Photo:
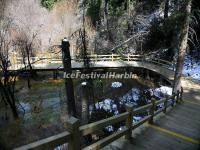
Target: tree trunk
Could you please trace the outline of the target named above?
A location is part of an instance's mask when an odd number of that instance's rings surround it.
[[[0,88],[2,95],[2,96],[6,101],[9,105],[11,109],[14,119],[17,120],[19,118],[16,105],[15,104],[15,98],[13,94],[14,93],[9,92],[11,91],[7,89],[6,88],[0,81]]]
[[[130,18],[130,0],[127,0],[127,13]]]
[[[108,29],[108,0],[105,0],[104,5],[104,23],[106,26],[107,31]]]
[[[109,0],[105,0],[104,7],[104,23],[106,27],[108,38],[110,41],[113,41],[112,34],[109,28],[108,14],[108,8],[109,10],[108,6],[109,8],[109,2],[108,4]]]
[[[30,77],[33,77],[33,71],[32,66],[30,60],[30,54],[27,52],[28,57],[26,58],[28,59],[29,71],[30,74],[28,74],[28,88],[31,89],[31,86]]]
[[[185,55],[187,46],[188,35],[189,25],[191,10],[191,8],[192,0],[185,0],[185,4],[184,7],[185,7],[183,11],[184,11],[183,21],[180,32],[178,47],[178,57],[177,61],[175,74],[174,79],[173,92],[175,92],[175,93],[180,89],[181,85],[182,69],[183,71],[184,59]]]
[[[28,75],[27,81],[28,89],[31,89],[30,76]]]
[[[16,120],[20,118],[19,117],[16,107],[16,105],[10,105],[14,119]]]
[[[168,18],[169,8],[169,0],[165,0],[165,4],[164,13],[164,18],[167,19]]]

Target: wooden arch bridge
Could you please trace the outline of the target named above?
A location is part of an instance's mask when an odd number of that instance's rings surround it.
[[[138,108],[134,108],[130,105],[127,105],[127,110],[125,113],[89,124],[81,126],[79,120],[72,117],[67,121],[68,127],[67,131],[23,146],[15,149],[16,150],[50,150],[66,143],[69,150],[78,150],[82,149],[87,150],[95,150],[99,149],[112,150],[130,150],[134,149],[139,150],[154,150],[152,149],[161,150],[199,150],[200,138],[200,96],[199,91],[196,91],[188,84],[183,85],[184,93],[182,89],[172,96],[156,101],[152,98],[152,102],[144,106]],[[148,69],[158,73],[170,80],[173,81],[174,74],[173,67],[174,65],[170,62],[164,60],[152,58],[148,56],[134,55],[126,55],[122,56],[113,54],[111,55],[89,55],[91,62],[91,67],[96,68],[100,68],[125,67],[129,66]],[[84,148],[81,143],[83,136],[95,133],[97,131],[101,130],[106,127],[123,121],[125,122],[125,126],[112,134]],[[46,70],[63,69],[61,58],[44,57],[42,58],[32,58],[33,64],[33,68],[37,70]],[[72,58],[72,68],[79,69],[84,67],[82,59]],[[133,122],[133,117],[145,111],[147,115],[137,122]],[[23,67],[18,57],[18,63],[8,69],[12,70],[17,70]],[[158,109],[158,104],[163,104],[163,108]]]
[[[164,60],[158,58],[154,58],[150,56],[126,54],[127,55],[119,55],[115,54],[105,55],[100,55],[95,54],[91,55],[88,55],[88,59],[90,60],[90,68],[96,69],[101,68],[122,68],[126,67],[139,68],[143,68],[149,70],[150,70],[159,74],[169,81],[173,81],[174,75],[174,71],[175,63],[174,63]],[[43,71],[60,70],[64,69],[63,68],[63,66],[62,57],[59,55],[55,56],[50,54],[48,55],[37,57],[32,57],[30,58],[33,70]],[[11,64],[12,64],[9,68],[9,70],[20,70],[24,68],[24,64],[22,63],[23,58],[13,56],[11,60]],[[75,69],[79,70],[85,68],[84,65],[83,59],[76,57],[72,57],[72,69],[77,70]]]

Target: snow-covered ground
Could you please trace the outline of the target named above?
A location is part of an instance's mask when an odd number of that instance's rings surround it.
[[[162,98],[167,95],[168,96],[172,95],[172,88],[167,86],[161,86],[160,88],[152,89],[150,89],[152,93],[151,95],[153,96],[153,95],[159,98]]]
[[[141,97],[143,93],[148,93],[149,97],[145,97],[146,104],[147,103],[149,103],[152,96],[158,100],[165,97],[165,96],[169,96],[172,95],[172,88],[170,87],[165,86],[161,86],[161,87],[153,89],[148,89],[143,91],[143,92],[139,90],[141,89],[135,88],[133,88],[129,91],[123,96],[118,99],[120,100],[113,100],[108,98],[95,104],[96,109],[98,110],[102,109],[106,111],[107,112],[113,112],[115,116],[119,114],[118,105],[126,107],[125,106],[126,104],[130,104],[130,103],[137,107],[139,103]],[[133,121],[134,122],[140,121],[139,120],[143,117],[138,116],[134,116]],[[91,113],[93,109],[91,106],[90,109],[90,113]],[[111,127],[108,127],[109,130],[111,130]],[[162,107],[161,105],[160,107]]]
[[[200,81],[200,60],[197,60],[195,59],[191,56],[187,55],[185,58],[184,65],[183,74],[187,76],[191,77]]]
[[[118,103],[120,106],[124,106],[124,108],[126,104],[130,104],[130,103],[137,107],[141,97],[141,94],[146,93],[148,92],[150,96],[148,100],[148,97],[146,98],[145,99],[147,103],[150,103],[150,97],[153,97],[157,99],[158,100],[166,96],[168,96],[172,95],[172,88],[170,87],[165,86],[161,86],[161,87],[153,89],[148,89],[142,92],[137,88],[133,88],[123,96],[119,98]],[[108,98],[104,100],[95,104],[96,109],[98,110],[102,109],[106,111],[107,112],[113,112],[114,115],[118,115],[119,113],[119,111],[116,103],[117,103],[116,101]],[[134,116],[133,119],[133,123],[135,123],[141,120],[144,116]],[[105,129],[110,132],[114,131],[114,130],[113,126],[109,126],[105,128]],[[90,113],[91,113],[93,109],[90,105]],[[163,104],[160,104],[159,107],[163,107]]]

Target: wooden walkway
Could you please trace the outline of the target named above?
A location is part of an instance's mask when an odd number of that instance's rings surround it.
[[[148,56],[136,55],[125,55],[122,57],[121,55],[117,55],[111,54],[113,55],[87,55],[90,59],[90,68],[96,69],[101,68],[122,68],[126,67],[141,68],[147,69],[155,72],[162,75],[162,76],[171,81],[174,79],[174,73],[173,69],[174,65],[173,63],[168,61],[156,58],[152,58]],[[38,58],[34,57],[29,59],[33,60],[32,62],[32,66],[34,70],[42,71],[61,70],[63,69],[62,59],[60,58],[54,59],[56,58],[50,57],[48,58],[44,57]],[[73,58],[71,62],[72,64],[72,69],[77,70],[84,68],[84,66],[83,59],[75,58]],[[9,67],[9,70],[20,70],[25,67],[24,66],[21,61],[22,58],[18,58],[15,60],[13,60],[11,64],[14,64]]]
[[[56,147],[65,143],[69,143],[70,150],[77,150],[81,149],[80,144],[81,137],[90,134],[103,128],[107,126],[121,121],[126,120],[126,127],[120,131],[117,132],[83,149],[85,150],[90,149],[99,149],[103,147],[103,150],[173,150],[200,150],[200,83],[199,83],[184,79],[182,82],[183,90],[184,88],[183,100],[176,104],[174,109],[168,108],[168,103],[171,107],[171,98],[163,99],[156,102],[152,99],[152,103],[133,110],[133,107],[130,107],[125,113],[107,119],[101,120],[97,122],[82,126],[80,126],[79,121],[75,118],[71,118],[68,122],[69,130],[58,135],[53,136],[43,140],[37,141],[16,149],[16,150],[41,149],[48,150]],[[119,61],[97,61],[93,63],[93,67],[125,67],[130,66],[134,67],[145,68],[161,74],[170,80],[173,80],[173,74],[175,73],[158,62],[152,61],[143,61],[139,60],[125,61],[117,60]],[[149,115],[136,124],[132,124],[132,117],[136,114],[150,109]],[[155,110],[155,106],[164,102],[165,107],[161,110]],[[81,62],[74,62],[75,68],[82,67]],[[148,124],[147,121],[151,120],[154,116],[155,118],[154,124]],[[174,95],[178,101],[180,92]],[[126,135],[126,139],[130,139],[132,130],[132,137],[130,141],[125,140],[124,135]],[[164,114],[165,108],[169,110]],[[108,144],[113,141],[114,143]]]
[[[198,89],[194,89],[195,83],[191,84],[186,82],[184,86],[183,82],[184,89],[185,88],[183,96],[183,102],[175,106],[176,108],[168,111],[166,114],[157,119],[153,125],[146,124],[141,127],[136,131],[133,131],[133,138],[131,143],[123,139],[120,139],[112,143],[108,146],[103,149],[106,150],[162,150],[200,150],[200,85],[196,85]]]
[[[68,121],[69,130],[60,134],[20,147],[14,150],[28,150],[30,149],[35,150],[39,149],[46,150],[52,149],[64,143],[69,143],[69,150],[81,150],[80,144],[81,136],[87,135],[94,132],[99,130],[107,126],[121,121],[126,119],[126,127],[123,129],[114,133],[111,135],[89,146],[84,148],[84,150],[95,150],[99,149],[106,150],[200,150],[200,116],[199,118],[200,110],[200,83],[194,83],[185,79],[182,83],[184,90],[183,97],[181,96],[183,92],[179,93],[179,92],[171,97],[157,101],[152,100],[152,104],[149,104],[135,109],[134,110],[132,106],[128,106],[127,112],[113,117],[89,124],[83,126],[79,126],[79,121],[75,118],[71,117]],[[146,117],[141,120],[137,123],[132,124],[132,115],[140,113],[149,109],[150,107],[150,114]],[[160,110],[156,110],[154,109],[156,105],[163,103],[166,104],[164,108]],[[170,103],[173,96],[175,96],[175,102],[179,102],[173,107],[169,107],[174,102]],[[164,109],[167,108],[167,112],[164,114]],[[151,119],[154,119],[153,125]],[[151,124],[148,123],[150,120]]]

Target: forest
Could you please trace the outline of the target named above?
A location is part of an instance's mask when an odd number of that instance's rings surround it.
[[[174,147],[178,149],[184,149],[199,150],[200,128],[199,108],[200,104],[200,0],[194,0],[0,0],[0,150],[14,149],[19,150],[37,149],[46,150],[52,149],[57,150],[106,149],[145,149],[149,150],[153,149],[170,150]],[[159,134],[154,130],[160,130]],[[162,131],[164,135],[160,135]]]

